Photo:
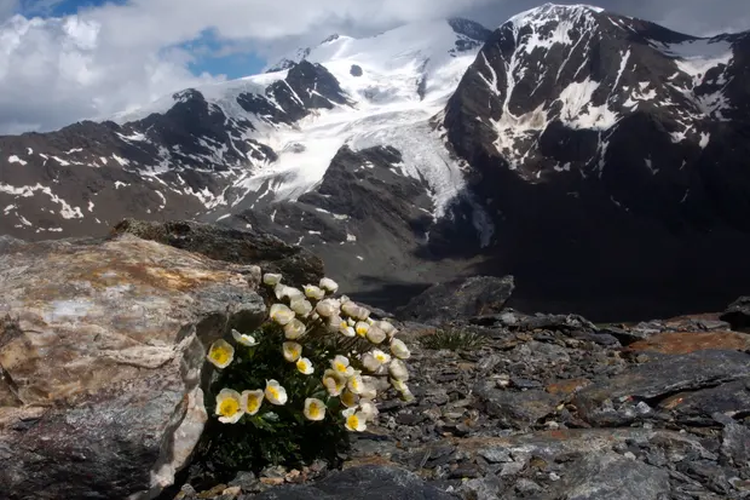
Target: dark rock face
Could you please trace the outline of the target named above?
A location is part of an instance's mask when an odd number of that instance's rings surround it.
[[[408,176],[401,168],[402,158],[398,150],[388,147],[370,148],[358,151],[343,146],[333,159],[320,184],[311,191],[300,196],[296,202],[268,202],[261,198],[246,200],[254,208],[223,220],[223,224],[242,229],[248,226],[276,235],[287,242],[301,245],[322,258],[330,275],[336,277],[345,293],[374,306],[390,308],[402,304],[441,277],[455,270],[431,264],[429,255],[420,254],[429,238],[434,238],[435,224],[431,215],[434,209],[429,187],[423,180]],[[237,205],[240,210],[248,205]]]
[[[471,20],[460,18],[453,18],[448,20],[448,23],[455,32],[462,36],[455,42],[456,52],[461,52],[475,48],[480,46],[490,38],[492,32],[480,24]]]
[[[299,286],[317,282],[325,275],[322,261],[305,249],[288,245],[274,236],[252,229],[241,231],[218,226],[187,221],[175,221],[164,223],[141,221],[126,219],[115,226],[112,232],[112,236],[128,234],[203,255],[213,259],[239,264],[254,264],[262,267],[265,272],[281,272],[284,276],[287,283]]]
[[[398,311],[398,315],[401,319],[406,320],[432,324],[437,324],[456,319],[490,314],[500,311],[511,296],[515,287],[513,276],[498,278],[486,276],[478,276],[433,286],[414,298],[405,306]]]
[[[731,324],[732,328],[739,331],[746,331],[750,330],[750,296],[746,296],[738,299],[730,305],[722,315],[720,319]]]
[[[640,316],[651,317],[695,309],[712,310],[745,291],[750,274],[744,255],[750,252],[749,204],[750,172],[746,167],[748,144],[738,138],[748,133],[747,120],[741,116],[747,105],[748,89],[739,87],[735,76],[747,74],[750,37],[746,33],[699,40],[648,23],[582,7],[549,4],[502,26],[492,34],[449,102],[444,121],[447,136],[456,153],[469,163],[472,192],[482,201],[496,228],[491,260],[481,271],[487,274],[513,274],[519,284],[512,304],[522,309],[581,312],[595,319]],[[701,72],[675,55],[706,52],[716,61]],[[721,290],[720,295],[710,300],[696,290]]]

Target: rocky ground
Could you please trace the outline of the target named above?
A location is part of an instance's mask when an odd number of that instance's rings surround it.
[[[301,471],[268,469],[258,477],[243,471],[232,481],[201,492],[186,484],[177,498],[346,499],[558,499],[697,500],[750,498],[750,335],[730,328],[742,328],[748,318],[748,301],[737,301],[722,321],[719,315],[700,315],[628,325],[595,325],[576,315],[527,315],[507,309],[498,314],[456,320],[439,328],[418,323],[402,323],[402,334],[413,348],[410,385],[417,399],[411,403],[390,402],[381,403],[378,423],[356,437],[343,470],[329,473],[321,463]]]
[[[163,224],[123,221],[107,240],[69,240],[31,243],[0,236],[0,500],[77,498],[184,499],[374,500],[389,499],[679,500],[750,499],[750,297],[740,298],[723,312],[632,324],[594,324],[579,315],[525,314],[506,307],[515,287],[515,279],[478,276],[434,286],[396,312],[400,335],[411,348],[409,386],[416,397],[413,402],[383,401],[379,415],[363,434],[355,434],[340,471],[317,462],[301,470],[267,469],[258,474],[240,471],[224,479],[190,462],[208,417],[202,401],[213,369],[205,360],[206,347],[233,328],[252,331],[267,317],[259,285],[262,269],[284,272],[294,285],[317,281],[324,270],[321,260],[272,236],[181,222]],[[373,308],[373,318],[389,314]]]

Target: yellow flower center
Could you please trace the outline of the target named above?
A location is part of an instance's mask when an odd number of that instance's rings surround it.
[[[312,402],[309,406],[308,411],[311,417],[314,418],[318,417],[320,414],[320,409],[318,405],[319,404]]]
[[[338,362],[336,364],[335,362],[335,367],[336,371],[343,373],[344,373],[347,371],[347,367],[344,363]]]
[[[357,390],[361,387],[360,386],[358,379],[354,378],[352,378],[350,382],[351,388],[356,391]]]
[[[249,399],[248,397],[247,410],[245,410],[249,413],[253,413],[254,412],[259,408],[260,404],[260,399],[257,397],[250,397]]]
[[[267,390],[271,396],[272,399],[279,399],[279,390],[274,387],[269,387]]]
[[[219,364],[224,364],[228,361],[230,357],[230,353],[226,349],[220,348],[214,348],[211,352],[211,358]]]
[[[358,428],[359,424],[359,418],[355,415],[357,414],[351,414],[347,419],[347,424],[351,429],[355,429]]]
[[[239,402],[232,398],[227,398],[220,403],[219,410],[220,414],[225,417],[231,417],[239,411],[240,407]]]

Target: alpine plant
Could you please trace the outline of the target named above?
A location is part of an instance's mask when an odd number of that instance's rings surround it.
[[[267,273],[262,276],[262,284],[268,287],[272,298],[264,324],[255,331],[247,333],[232,330],[231,343],[223,339],[216,340],[208,349],[207,360],[223,373],[234,370],[233,376],[218,379],[230,382],[229,387],[222,387],[215,399],[215,415],[222,424],[252,423],[261,426],[278,420],[281,408],[294,413],[296,419],[319,425],[338,425],[351,432],[362,432],[378,416],[377,403],[384,398],[395,395],[408,402],[414,398],[407,384],[409,375],[405,361],[411,356],[405,343],[396,337],[398,331],[391,322],[371,320],[369,310],[344,296],[334,297],[339,285],[330,278],[323,278],[317,285],[307,284],[302,290],[284,284],[282,274]]]

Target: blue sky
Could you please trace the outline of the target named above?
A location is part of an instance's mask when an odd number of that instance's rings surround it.
[[[203,31],[199,37],[192,41],[177,45],[189,51],[196,59],[188,64],[188,68],[196,75],[206,72],[214,76],[225,75],[229,79],[237,78],[262,71],[267,62],[252,51],[248,50],[226,54],[221,50],[224,44],[217,36],[215,30],[209,29]],[[52,0],[21,0],[20,5],[17,12],[27,17],[37,16],[46,17],[59,17],[76,14],[82,9],[100,6],[106,3],[117,4],[125,4],[128,0]]]

